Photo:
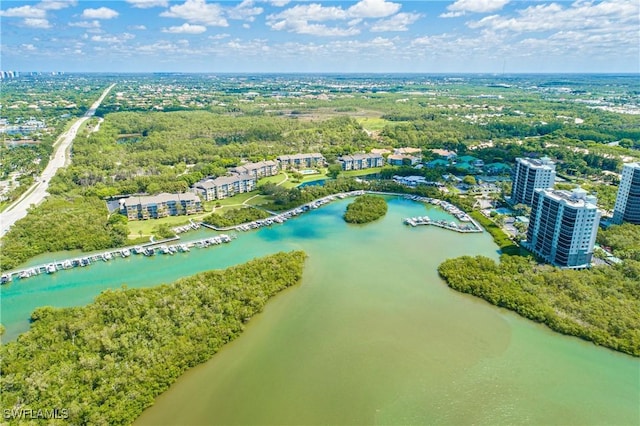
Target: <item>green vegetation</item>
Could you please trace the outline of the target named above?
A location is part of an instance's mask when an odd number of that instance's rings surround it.
[[[640,226],[628,223],[611,226],[607,229],[598,231],[597,242],[603,246],[610,247],[613,251],[614,255],[622,259],[628,259],[640,261]]]
[[[292,173],[262,180],[260,196],[250,193],[204,205],[209,211],[218,204],[228,210],[259,204],[273,210],[285,210],[335,192],[358,189],[403,192],[442,198],[469,212],[475,201],[471,196],[456,196],[454,186],[441,177],[446,173],[455,173],[471,184],[478,179],[479,170],[446,165],[438,168],[389,167],[343,172],[336,162],[338,156],[380,148],[392,149],[406,146],[421,148],[425,161],[437,158],[430,149],[447,149],[491,163],[512,164],[516,157],[546,155],[558,160],[558,173],[573,185],[580,184],[598,195],[601,206],[611,210],[615,198],[617,177],[623,158],[639,158],[640,130],[636,116],[606,110],[610,105],[623,109],[637,98],[637,81],[627,76],[608,76],[600,78],[566,77],[571,92],[560,90],[548,76],[514,76],[507,87],[493,87],[494,78],[477,76],[454,82],[442,77],[416,76],[410,80],[371,75],[365,79],[328,78],[320,82],[304,75],[290,80],[265,76],[241,83],[231,76],[212,79],[194,75],[168,76],[136,76],[118,82],[117,90],[111,91],[96,114],[104,119],[98,132],[88,133],[98,120],[94,117],[73,143],[73,164],[59,171],[50,183],[49,193],[66,198],[82,197],[88,207],[114,195],[185,191],[199,179],[224,175],[229,168],[247,161],[274,159],[277,155],[320,151],[328,161],[326,176],[335,179],[323,187],[291,188],[298,183],[319,179],[322,175],[300,177]],[[7,81],[0,96],[8,124],[17,124],[31,117],[45,121],[48,129],[29,136],[37,143],[27,146],[0,146],[0,171],[4,179],[16,171],[22,184],[8,195],[7,203],[23,192],[47,160],[56,134],[100,95],[114,77],[102,76],[84,77],[70,76]],[[407,189],[384,180],[396,175],[418,175],[450,186],[452,191],[445,196],[430,188]],[[160,221],[130,222],[128,235],[141,238],[158,232],[156,226],[186,223],[184,218],[167,218]],[[16,258],[21,261],[46,249],[31,250],[23,238],[13,241],[20,233],[14,231],[3,238],[3,247],[25,247]],[[517,254],[516,246],[493,225],[476,217],[492,234],[505,253]],[[86,213],[65,217],[66,226],[80,230],[86,227]],[[382,182],[359,183],[342,178],[379,172]],[[57,236],[65,247],[77,247],[74,234],[66,233]],[[92,225],[109,227],[107,212]],[[43,215],[46,204],[34,208],[32,214]],[[25,226],[31,222],[20,222],[13,228]],[[314,97],[313,92],[322,93],[322,99]],[[52,226],[43,221],[41,229]]]
[[[478,211],[472,211],[469,215],[477,222],[488,232],[489,232],[500,249],[502,253],[509,255],[517,255],[521,254],[521,248],[497,225],[494,222],[487,218]]]
[[[583,271],[563,270],[548,266],[542,266],[529,259],[518,256],[503,256],[499,264],[485,257],[463,257],[447,260],[437,270],[451,288],[480,297],[497,306],[508,308],[527,318],[545,324],[555,331],[592,341],[597,344],[636,356],[640,355],[640,262],[628,261],[614,267],[598,267]]]
[[[225,227],[233,226],[261,219],[264,219],[272,215],[267,212],[254,207],[245,207],[238,209],[225,211],[222,215],[214,213],[206,217],[203,221],[206,223],[220,228]]]
[[[127,225],[129,229],[129,239],[139,238],[142,236],[148,237],[155,234],[156,231],[159,226],[166,225],[170,228],[172,228],[183,225],[189,224],[189,219],[196,221],[200,220],[210,213],[201,213],[196,215],[182,216],[172,216],[156,219],[140,220],[128,221]]]
[[[157,225],[154,229],[154,236],[160,239],[165,239],[175,237],[175,233],[170,227],[168,224],[159,224],[161,225]]]
[[[58,309],[43,307],[33,312],[31,330],[0,348],[2,370],[0,399],[2,408],[39,409],[43,407],[66,407],[69,411],[69,419],[62,420],[59,424],[125,425],[131,423],[186,370],[209,359],[225,344],[239,336],[246,322],[261,311],[269,298],[300,281],[305,255],[302,251],[276,254],[221,271],[210,271],[155,288],[108,291],[103,293],[91,304],[85,307]]]
[[[104,202],[96,199],[77,197],[70,198],[54,197],[49,197],[37,208],[31,210],[27,216],[16,223],[3,239],[2,249],[0,255],[0,263],[2,270],[12,269],[32,257],[42,253],[78,249],[89,251],[125,245],[128,233],[125,216],[117,214],[109,216]]]
[[[384,216],[387,212],[388,207],[385,199],[379,196],[369,195],[363,195],[358,197],[351,203],[347,207],[344,216],[344,220],[349,223],[362,224],[374,221]]]

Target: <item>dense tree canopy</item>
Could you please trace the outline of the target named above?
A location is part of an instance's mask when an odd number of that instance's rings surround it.
[[[33,326],[16,341],[1,346],[0,406],[4,409],[18,408],[39,410],[43,407],[68,408],[70,418],[56,421],[61,424],[128,425],[186,370],[209,359],[225,344],[243,332],[244,324],[261,311],[268,299],[280,291],[300,282],[305,255],[302,251],[272,255],[221,271],[206,272],[155,288],[106,291],[87,307],[56,309],[49,307],[38,308],[32,315]]]
[[[0,266],[4,271],[16,267],[31,257],[44,253],[65,250],[80,249],[84,251],[90,251],[125,245],[127,240],[128,230],[125,217],[118,214],[109,215],[104,201],[93,198],[74,197],[70,198],[54,197],[49,197],[40,206],[31,210],[29,214],[14,225],[3,239],[0,257]]]
[[[349,223],[362,224],[371,222],[380,218],[386,214],[388,207],[386,201],[383,197],[371,195],[363,195],[358,197],[351,203],[347,207],[343,217],[345,221]]]
[[[624,259],[630,259],[640,261],[640,225],[636,225],[628,223],[620,225],[614,225],[605,230],[600,230],[597,239],[598,243],[604,246],[609,247],[613,250],[613,254],[618,257]]]
[[[268,212],[254,207],[245,207],[240,209],[228,210],[221,214],[213,213],[205,218],[203,221],[208,224],[218,227],[227,227],[250,222],[271,216]]]

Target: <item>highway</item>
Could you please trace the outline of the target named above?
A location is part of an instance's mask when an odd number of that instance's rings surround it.
[[[105,90],[97,101],[91,105],[90,109],[69,128],[69,130],[60,135],[54,146],[54,152],[48,164],[32,186],[17,200],[9,206],[4,212],[0,214],[0,237],[4,236],[15,222],[26,216],[28,210],[31,206],[40,204],[46,197],[49,184],[51,179],[56,173],[59,168],[63,167],[71,161],[70,156],[70,147],[79,129],[84,122],[94,115],[97,109],[109,92],[116,85],[113,84]]]

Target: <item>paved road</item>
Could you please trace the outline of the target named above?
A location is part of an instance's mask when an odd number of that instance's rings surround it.
[[[57,170],[70,162],[69,149],[81,125],[87,120],[94,115],[97,109],[108,93],[115,85],[115,83],[106,89],[95,103],[90,108],[83,117],[79,118],[68,130],[60,136],[54,145],[55,150],[52,157],[41,175],[31,187],[17,200],[8,207],[0,216],[0,237],[4,236],[12,225],[20,219],[26,216],[28,208],[32,205],[37,205],[42,202],[48,194],[47,191],[50,180],[55,174]]]

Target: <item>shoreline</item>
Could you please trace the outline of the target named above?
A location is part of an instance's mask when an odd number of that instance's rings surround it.
[[[207,247],[216,243],[210,238],[170,246],[174,251],[168,252],[169,248],[164,244],[181,240],[179,233],[185,233],[203,227],[217,232],[238,231],[247,231],[277,224],[282,224],[291,218],[315,209],[336,200],[368,194],[396,196],[417,202],[428,203],[440,207],[448,213],[460,219],[463,215],[477,228],[473,230],[466,230],[432,221],[430,224],[446,229],[462,233],[478,233],[483,232],[483,228],[473,219],[457,207],[443,200],[409,194],[379,191],[357,190],[328,195],[280,213],[269,211],[272,215],[271,217],[227,227],[216,227],[212,225],[190,221],[191,225],[173,228],[176,236],[158,241],[151,241],[147,243],[110,249],[91,254],[83,255],[32,266],[13,269],[2,274],[2,285],[10,283],[16,278],[21,281],[30,277],[46,273],[53,273],[78,267],[90,266],[92,261],[109,261],[118,257],[126,258],[131,254],[155,255],[155,249],[160,249],[163,254],[173,254],[179,251],[189,251],[188,248],[194,247]],[[146,249],[152,249],[152,253],[147,254]],[[238,236],[232,235],[227,242]]]

